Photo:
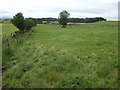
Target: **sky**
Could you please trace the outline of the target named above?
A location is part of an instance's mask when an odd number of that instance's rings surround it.
[[[58,18],[60,12],[64,10],[68,11],[70,13],[70,17],[79,18],[84,18],[89,17],[87,18],[98,17],[102,17],[108,20],[118,20],[118,3],[120,0],[0,0],[0,18],[9,17],[13,17],[16,13],[21,12],[22,12],[25,18],[29,17],[38,18],[49,17]]]

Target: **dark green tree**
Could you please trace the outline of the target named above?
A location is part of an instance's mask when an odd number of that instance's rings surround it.
[[[37,25],[37,20],[34,18],[32,18],[33,22],[33,27]]]
[[[71,15],[66,11],[65,10],[61,12],[60,12],[59,17],[58,21],[59,19],[59,24],[62,25],[63,28],[65,28],[67,24],[69,15]]]
[[[29,31],[30,29],[31,31],[32,27],[36,26],[36,21],[32,19],[26,19],[25,22],[25,30]]]
[[[24,17],[22,13],[20,12],[21,13],[17,13],[14,17],[13,15],[13,19],[11,19],[12,24],[16,26],[19,30],[21,32],[23,32],[25,28],[24,19]]]

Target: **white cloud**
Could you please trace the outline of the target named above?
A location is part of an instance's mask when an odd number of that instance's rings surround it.
[[[118,15],[118,1],[120,0],[1,0],[0,5],[0,17],[5,16],[11,16],[11,17],[17,13],[18,12],[22,12],[26,18],[27,17],[58,17],[59,12],[63,10],[67,10],[71,15],[71,17],[94,17],[101,16],[106,18],[110,20],[115,19],[117,19]]]

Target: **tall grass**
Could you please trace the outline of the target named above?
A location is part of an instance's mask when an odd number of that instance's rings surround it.
[[[100,23],[96,25],[96,22],[95,24],[75,25],[69,26],[66,28],[60,28],[59,26],[55,25],[38,25],[38,26],[34,28],[34,32],[33,33],[30,37],[25,39],[23,43],[16,49],[10,59],[8,63],[9,67],[3,74],[3,87],[12,88],[117,88],[118,86],[118,56],[118,49],[117,44],[118,44],[117,40],[118,40],[117,31],[118,33],[117,25],[112,24],[108,26],[108,25]],[[14,48],[16,47],[15,45]]]

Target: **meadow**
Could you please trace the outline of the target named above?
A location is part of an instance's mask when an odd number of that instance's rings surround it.
[[[6,68],[3,72],[3,87],[6,88],[118,88],[118,24],[117,22],[109,21],[106,21],[102,22],[82,24],[71,24],[66,27],[67,28],[62,28],[58,25],[54,25],[40,24],[33,28],[33,31],[31,35],[27,36],[27,34],[22,36],[26,39],[22,39],[22,43],[18,44],[13,44],[11,43],[12,48],[10,48],[9,52],[6,52],[3,57],[3,64]],[[3,23],[3,30],[2,32],[8,36],[13,32],[17,31],[18,29],[13,26],[12,24],[8,23]],[[4,46],[3,44],[3,48],[7,48]]]
[[[8,21],[4,21],[2,25],[3,31],[2,32],[2,36],[4,36],[4,35],[8,37],[9,35],[10,37],[11,33],[15,33],[14,32],[19,30],[9,21],[11,20],[6,20]]]

